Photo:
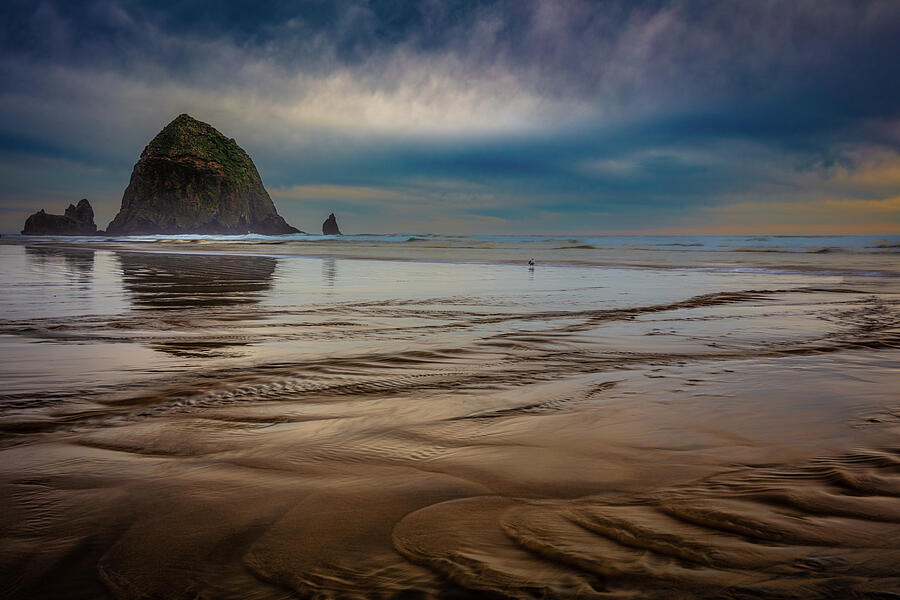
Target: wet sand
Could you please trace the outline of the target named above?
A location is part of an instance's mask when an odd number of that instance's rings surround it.
[[[808,272],[719,272],[715,270],[583,265],[525,267],[496,261],[404,261],[241,254],[144,252],[144,248],[2,245],[0,309],[0,593],[11,598],[890,598],[900,594],[900,282],[895,276],[857,277]],[[866,268],[889,274],[897,260],[865,256]],[[856,268],[828,255],[828,268]]]

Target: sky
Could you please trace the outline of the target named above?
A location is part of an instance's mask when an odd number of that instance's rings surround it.
[[[315,233],[329,212],[336,212],[342,230],[351,233],[429,232],[469,234],[900,234],[900,3],[896,0],[597,1],[557,0],[379,2],[358,0],[168,2],[152,1],[4,0],[0,5],[0,233],[18,232],[28,214],[42,208],[55,214],[84,196],[90,200],[101,229],[116,215],[132,169],[145,145],[178,114],[187,113],[235,139],[252,157],[280,213],[295,227]]]

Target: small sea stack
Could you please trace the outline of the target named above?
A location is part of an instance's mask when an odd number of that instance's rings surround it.
[[[342,235],[337,223],[334,213],[331,213],[327,219],[323,223],[322,227],[323,235]]]
[[[65,211],[64,215],[49,214],[42,209],[28,217],[21,233],[25,235],[64,235],[68,236],[83,235],[94,235],[98,233],[94,218],[93,210],[87,199],[81,199],[76,205],[70,204]]]

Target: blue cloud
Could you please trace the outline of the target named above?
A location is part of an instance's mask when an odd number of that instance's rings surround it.
[[[71,199],[95,192],[102,201],[97,220],[110,219],[142,146],[176,113],[189,112],[233,136],[251,153],[270,189],[314,184],[385,189],[384,197],[280,200],[288,217],[309,230],[327,205],[395,220],[397,198],[412,198],[433,211],[501,217],[519,232],[541,230],[535,209],[568,215],[581,226],[603,211],[601,227],[666,226],[679,211],[696,215],[706,207],[778,195],[782,202],[805,202],[810,196],[900,194],[888,184],[876,191],[828,181],[835,165],[851,170],[900,159],[900,13],[892,0],[850,3],[825,0],[784,3],[520,1],[366,2],[360,0],[248,3],[235,1],[176,3],[100,0],[76,2],[11,0],[0,5],[0,153],[19,170],[0,184],[0,205],[39,207],[72,184]],[[24,217],[6,209],[0,215],[0,230],[15,231]],[[65,175],[41,171],[40,164],[65,160]],[[430,213],[422,207],[411,226],[428,231]]]

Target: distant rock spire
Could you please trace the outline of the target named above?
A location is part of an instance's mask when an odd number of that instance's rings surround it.
[[[328,218],[324,222],[322,227],[323,235],[342,235],[339,229],[334,213],[331,213]]]

